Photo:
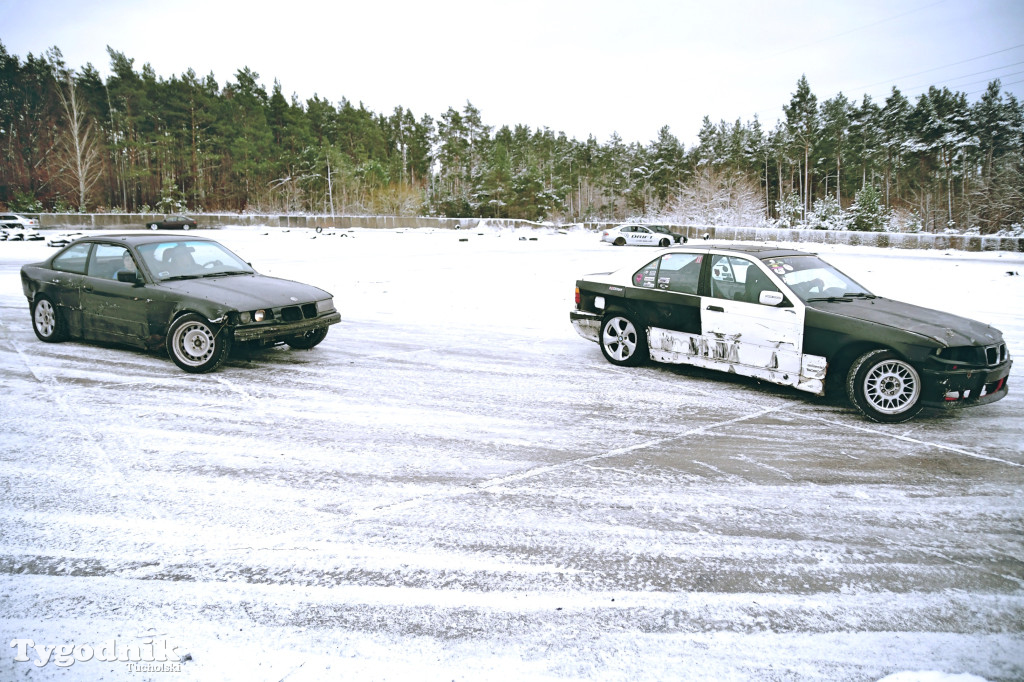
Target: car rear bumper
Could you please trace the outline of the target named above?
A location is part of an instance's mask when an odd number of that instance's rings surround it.
[[[234,341],[239,342],[247,342],[256,341],[267,343],[278,341],[299,335],[337,323],[341,321],[340,313],[334,312],[320,317],[289,323],[244,326],[234,328]]]
[[[580,336],[586,339],[594,342],[598,342],[599,338],[602,316],[586,311],[574,310],[570,312],[570,320],[575,329]]]
[[[924,391],[922,402],[932,407],[951,409],[987,404],[1000,400],[1008,394],[1008,380],[1013,360],[1008,360],[1000,365],[984,368],[969,368],[954,370],[932,370],[926,369],[921,372]]]

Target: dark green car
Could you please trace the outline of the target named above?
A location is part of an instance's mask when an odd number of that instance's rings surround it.
[[[171,238],[163,234],[97,236],[79,239],[45,261],[21,267],[22,286],[30,306],[33,328],[40,341],[56,342],[71,338],[128,345],[149,350],[165,347],[172,360],[185,372],[200,373],[213,371],[224,361],[234,343],[287,344],[293,348],[310,349],[325,339],[329,326],[341,321],[330,294],[316,287],[262,275],[220,243],[201,237]]]

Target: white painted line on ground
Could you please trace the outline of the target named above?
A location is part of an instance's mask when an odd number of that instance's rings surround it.
[[[958,447],[914,438],[904,435],[890,434],[878,429],[851,423],[846,423],[801,412],[800,416],[824,422],[831,425],[865,432],[891,439],[938,448],[973,458],[1000,463],[1016,467],[1024,467],[1024,464],[1019,463],[966,450]]]

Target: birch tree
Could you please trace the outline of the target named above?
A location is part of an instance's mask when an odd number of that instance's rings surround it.
[[[57,140],[57,157],[59,169],[58,181],[77,194],[77,206],[80,211],[87,207],[89,193],[101,178],[103,172],[101,151],[93,134],[92,122],[87,120],[86,113],[79,96],[72,72],[68,70],[62,74],[55,70],[54,77],[57,82],[56,90],[61,106],[66,127]]]

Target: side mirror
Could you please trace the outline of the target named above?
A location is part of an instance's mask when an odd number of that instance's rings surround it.
[[[763,305],[776,306],[783,302],[784,297],[780,292],[774,291],[761,291],[758,298],[758,302]]]
[[[128,270],[117,270],[116,277],[117,281],[125,283],[130,283],[137,286],[141,285],[143,282],[136,271]]]

